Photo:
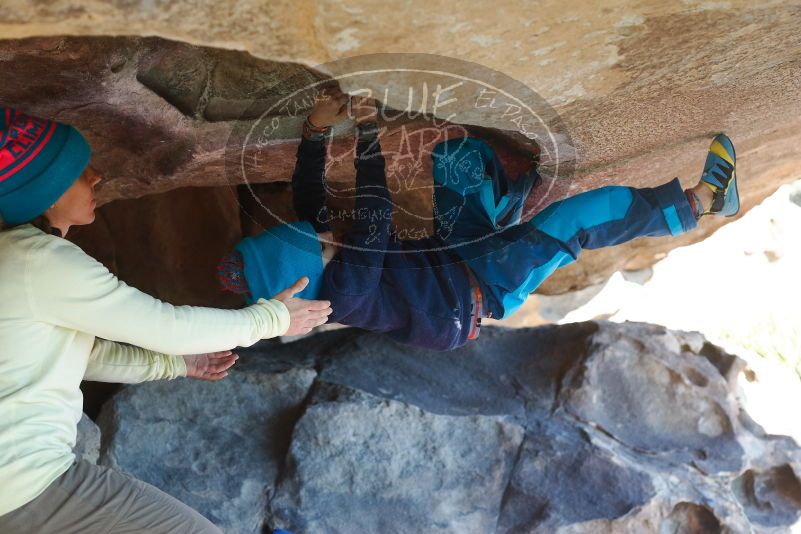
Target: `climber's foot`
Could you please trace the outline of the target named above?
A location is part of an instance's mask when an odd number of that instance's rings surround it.
[[[740,205],[736,179],[736,159],[734,147],[730,139],[724,134],[719,134],[713,140],[710,146],[701,179],[693,191],[700,200],[703,207],[700,215],[722,215],[728,217],[734,216],[739,212]]]

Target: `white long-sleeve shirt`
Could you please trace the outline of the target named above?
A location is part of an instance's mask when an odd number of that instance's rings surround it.
[[[263,338],[281,335],[289,328],[289,314],[282,302],[271,300],[237,310],[169,305],[125,284],[76,245],[28,224],[0,232],[0,516],[33,500],[72,465],[77,424],[82,414],[82,395],[79,388],[82,379],[128,383],[185,376],[187,370],[181,355],[225,350],[251,345]]]

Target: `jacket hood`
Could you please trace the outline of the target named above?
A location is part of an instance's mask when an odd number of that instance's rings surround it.
[[[250,305],[260,298],[269,299],[290,286],[300,278],[305,276],[309,278],[309,283],[305,289],[295,296],[306,299],[316,299],[322,283],[323,267],[321,246],[315,229],[309,222],[301,221],[276,226],[266,230],[259,235],[243,239],[234,247],[243,255],[244,273],[250,293],[246,298]]]

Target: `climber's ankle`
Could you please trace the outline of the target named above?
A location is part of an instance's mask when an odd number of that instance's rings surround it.
[[[700,202],[700,206],[693,206],[696,210],[696,218],[699,218],[701,214],[708,212],[712,206],[713,195],[711,190],[700,181],[695,187],[685,190],[694,197],[696,203]]]

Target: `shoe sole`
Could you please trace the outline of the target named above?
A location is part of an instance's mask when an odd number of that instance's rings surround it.
[[[739,192],[737,182],[737,173],[736,168],[737,164],[736,151],[734,145],[730,138],[724,134],[719,134],[713,139],[713,143],[717,141],[726,152],[728,152],[725,144],[717,140],[720,135],[724,135],[728,139],[731,150],[734,168],[732,171],[732,183],[730,183],[729,188],[734,187],[734,192],[728,191],[727,190],[726,195],[733,194],[733,199],[736,203],[736,206],[733,212],[727,213],[722,210],[718,212],[713,215],[722,215],[725,217],[734,217],[739,213],[740,209]],[[712,152],[717,156],[723,158],[718,153]]]
[[[734,196],[733,198],[736,202],[736,208],[732,213],[728,214],[724,213],[724,217],[734,217],[739,213],[740,209],[739,193],[738,189],[737,176],[737,170],[736,172],[737,162],[736,151],[733,143],[729,138],[729,143],[731,146],[732,151],[732,155],[734,162],[734,167],[732,179],[733,183],[731,184],[734,188],[733,192]]]

